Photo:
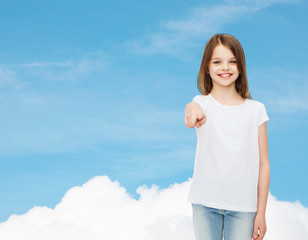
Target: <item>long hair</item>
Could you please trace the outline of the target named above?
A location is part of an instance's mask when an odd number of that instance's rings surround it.
[[[217,45],[221,44],[231,50],[234,55],[236,59],[237,67],[239,72],[239,76],[235,82],[235,86],[236,90],[243,98],[247,98],[252,99],[248,89],[248,82],[247,78],[246,65],[244,51],[240,43],[234,36],[227,34],[214,34],[208,41],[205,46],[201,63],[200,70],[198,75],[197,86],[200,92],[204,95],[208,95],[211,91],[213,87],[212,79],[211,79],[209,71],[209,66],[213,53],[214,49]]]

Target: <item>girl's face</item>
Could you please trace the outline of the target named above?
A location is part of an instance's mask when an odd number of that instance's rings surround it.
[[[234,85],[235,87],[235,82],[239,75],[239,72],[237,66],[236,59],[231,50],[221,44],[218,44],[214,49],[213,53],[212,58],[209,65],[209,72],[213,83],[213,87],[214,85],[227,86]]]

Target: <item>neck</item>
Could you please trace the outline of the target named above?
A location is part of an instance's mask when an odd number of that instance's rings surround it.
[[[213,88],[210,93],[213,96],[217,98],[215,99],[221,100],[223,102],[233,102],[231,101],[242,99],[242,98],[238,93],[235,88],[236,87],[225,88],[227,87],[221,88],[213,87]]]

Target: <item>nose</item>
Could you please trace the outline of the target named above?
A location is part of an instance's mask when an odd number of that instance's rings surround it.
[[[227,70],[229,69],[229,66],[227,62],[226,62],[222,64],[222,70],[226,71]]]

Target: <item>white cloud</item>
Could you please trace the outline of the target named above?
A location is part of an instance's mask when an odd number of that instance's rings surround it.
[[[116,239],[153,240],[162,239],[175,240],[194,239],[191,216],[191,207],[186,199],[190,184],[190,181],[172,185],[165,189],[160,189],[154,185],[149,188],[143,185],[136,190],[140,197],[136,200],[116,181],[111,181],[107,176],[98,176],[90,180],[82,186],[72,188],[65,195],[60,203],[53,209],[45,207],[35,207],[31,209],[24,215],[12,215],[7,221],[0,224],[0,235],[2,240],[55,240],[91,240],[106,239],[111,240]],[[301,205],[298,201],[293,203],[281,201],[269,194],[266,219],[268,231],[265,239],[278,239],[283,240],[290,239],[305,240],[308,233],[308,209]]]
[[[297,71],[293,69],[284,69],[280,67],[272,67],[270,68],[265,68],[261,71],[255,68],[250,71],[249,78],[250,88],[254,90],[252,91],[257,97],[261,96],[270,112],[273,113],[291,114],[307,112],[308,110],[308,105],[306,104],[308,101],[308,95],[304,93],[308,92],[308,86],[307,79],[300,74],[300,70]],[[256,83],[260,82],[260,78],[266,84],[262,86]],[[256,97],[252,94],[253,99]]]
[[[104,71],[113,63],[111,58],[107,57],[99,51],[96,53],[91,53],[86,56],[82,58],[70,59],[62,61],[54,62],[36,62],[21,64],[12,64],[0,65],[0,88],[6,87],[10,87],[14,90],[22,90],[26,88],[30,85],[38,81],[39,82],[50,81],[54,82],[61,81],[75,81],[94,72]]]
[[[213,7],[207,7],[197,8],[190,10],[187,18],[180,20],[168,20],[161,23],[161,31],[148,34],[142,39],[129,41],[127,43],[132,51],[138,54],[149,55],[159,53],[174,55],[181,55],[184,51],[188,51],[189,47],[194,47],[200,39],[206,38],[210,33],[218,31],[223,24],[229,23],[235,21],[245,13],[249,12],[249,8],[240,6],[217,5]]]
[[[0,155],[7,154],[16,154],[32,152],[43,152],[68,151],[86,146],[87,147],[92,147],[93,140],[101,139],[101,133],[105,133],[106,129],[103,124],[107,121],[102,117],[98,117],[93,112],[97,113],[99,108],[104,107],[108,104],[105,100],[107,93],[102,93],[98,91],[92,91],[87,82],[92,81],[105,81],[102,75],[97,74],[98,71],[103,71],[112,64],[111,58],[107,57],[99,51],[95,53],[89,53],[82,58],[56,62],[37,62],[22,64],[12,64],[0,65],[0,108],[2,115],[0,122],[4,127],[2,130],[0,138]],[[84,83],[76,83],[79,79],[86,80],[86,85],[80,85]],[[75,83],[65,85],[67,81]],[[93,72],[99,77],[92,77]],[[88,140],[92,140],[91,144]]]
[[[296,0],[227,0],[222,4],[216,5],[209,7],[199,7],[188,10],[187,17],[181,19],[160,21],[160,30],[146,34],[139,39],[127,41],[126,43],[131,51],[137,54],[145,55],[160,54],[164,54],[173,55],[184,60],[189,56],[190,49],[200,45],[200,38],[203,44],[205,39],[224,28],[229,24],[235,22],[246,14],[250,14],[268,7],[273,4],[280,3],[293,3],[298,1]]]
[[[295,3],[301,0],[225,0],[225,3],[232,4],[236,4],[240,5],[244,4],[250,6],[250,7],[254,7],[256,9],[260,9],[265,8],[273,4],[286,3]]]
[[[12,70],[6,67],[7,66],[0,65],[0,88],[9,87],[11,87],[16,90],[17,88],[17,90],[23,87],[25,84],[18,80],[16,75],[15,71]]]
[[[92,72],[101,71],[105,69],[110,66],[111,62],[107,61],[104,57],[101,56],[97,57],[84,58],[75,60],[69,60],[57,62],[37,62],[24,64],[14,65],[16,71],[23,73],[21,74],[29,75],[32,77],[36,77],[40,80],[47,81],[75,81],[81,77]]]

